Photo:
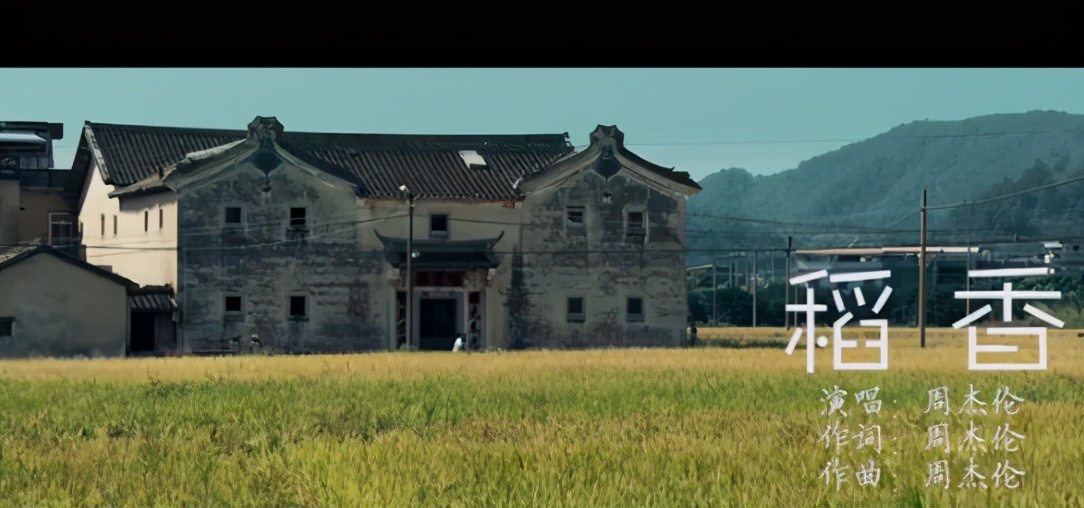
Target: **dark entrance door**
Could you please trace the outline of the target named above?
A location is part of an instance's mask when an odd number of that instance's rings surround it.
[[[131,321],[130,336],[131,340],[130,349],[130,354],[146,354],[155,352],[155,322],[156,314],[151,312],[131,312]]]
[[[425,298],[420,300],[419,319],[419,350],[435,350],[452,351],[457,334],[456,311],[456,300],[452,298]]]

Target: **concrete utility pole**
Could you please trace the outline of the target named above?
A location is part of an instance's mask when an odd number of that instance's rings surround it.
[[[972,268],[972,261],[971,254],[972,248],[971,244],[972,240],[971,234],[972,220],[972,207],[968,206],[969,214],[968,230],[967,251],[967,264],[965,276],[965,291],[970,292],[970,272]],[[971,311],[970,300],[970,296],[966,301],[966,314],[970,315]]]
[[[788,237],[788,242],[785,259],[786,263],[785,270],[786,275],[784,282],[784,287],[785,305],[790,305],[790,287],[789,287],[791,275],[791,263],[792,237]],[[790,313],[786,311],[784,306],[785,320],[785,329],[790,331]]]
[[[925,314],[926,300],[925,274],[926,270],[926,246],[927,224],[927,191],[925,188],[923,192],[921,215],[921,231],[919,261],[918,309],[918,320],[920,339],[920,347],[925,349],[926,339],[926,318]]]
[[[405,185],[401,185],[399,190],[405,193],[408,201],[408,234],[406,252],[407,289],[406,304],[406,334],[405,341],[409,350],[413,349],[413,310],[414,276],[412,267],[413,249],[413,229],[415,201],[413,192]]]
[[[757,327],[757,290],[759,275],[758,267],[759,251],[754,251],[753,254],[754,261],[753,265],[752,292],[753,305],[752,308],[752,326]]]
[[[717,279],[717,266],[718,260],[713,260],[712,267],[712,275],[713,273],[712,282],[712,326],[718,326],[717,321],[717,288],[718,284]]]

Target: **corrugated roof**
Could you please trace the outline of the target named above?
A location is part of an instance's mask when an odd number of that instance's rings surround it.
[[[877,247],[810,249],[794,250],[795,254],[800,255],[873,256],[889,254],[918,254],[922,248],[918,246],[907,246],[905,247]],[[966,254],[969,247],[933,246],[926,246],[926,252],[932,254],[940,253],[949,254],[959,253],[960,254]],[[971,252],[974,253],[978,252],[979,247],[971,247]]]
[[[170,295],[166,294],[134,294],[129,298],[131,311],[172,311],[176,309],[176,303]]]
[[[300,159],[319,168],[351,175],[356,179],[355,183],[366,197],[401,199],[400,185],[407,184],[418,198],[502,201],[518,199],[518,192],[511,186],[520,176],[540,170],[556,160],[574,151],[565,134],[517,135],[423,135],[314,133],[285,131],[278,141],[281,146]],[[101,175],[107,184],[127,186],[145,179],[185,158],[190,153],[206,150],[247,138],[247,131],[86,123],[86,134],[92,149],[99,152],[104,162]],[[475,150],[487,161],[486,169],[471,169],[458,154],[462,150]]]

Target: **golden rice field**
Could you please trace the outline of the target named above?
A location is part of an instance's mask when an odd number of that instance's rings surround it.
[[[382,353],[336,356],[0,361],[0,503],[11,506],[1041,506],[1084,506],[1084,340],[1073,331],[1051,332],[1048,370],[1041,372],[968,372],[965,332],[931,329],[922,350],[914,330],[890,329],[888,371],[832,372],[831,350],[816,350],[816,373],[806,374],[804,341],[792,357],[782,351],[788,336],[782,329],[700,329],[703,345],[697,349],[434,353]],[[822,391],[837,385],[848,393],[841,413],[823,414]],[[839,488],[819,475],[833,456],[852,468]],[[950,414],[926,412],[929,389],[948,387]],[[927,450],[929,427],[946,422],[951,451]],[[950,487],[926,486],[928,464],[947,460]],[[833,420],[850,432],[838,452],[819,440]],[[972,384],[989,414],[970,416],[959,412]],[[876,386],[881,412],[867,415],[854,395]],[[972,457],[988,489],[959,487]],[[1008,414],[993,411],[999,386],[1021,399]],[[987,451],[959,451],[971,420]],[[881,425],[880,453],[872,441],[854,440],[863,426]],[[871,460],[880,473],[876,485],[862,485],[856,473]],[[996,464],[1006,462],[1018,472],[1016,489],[1006,489]],[[1036,347],[1020,340],[1023,360],[1035,360]],[[1018,437],[1010,452],[1003,449],[1002,435]]]

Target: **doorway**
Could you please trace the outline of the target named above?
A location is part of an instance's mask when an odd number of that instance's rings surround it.
[[[451,351],[459,331],[458,320],[458,298],[421,298],[419,308],[419,350]]]
[[[129,353],[137,355],[144,354],[150,354],[155,352],[155,341],[156,329],[155,325],[157,314],[153,312],[131,312],[130,344]]]

